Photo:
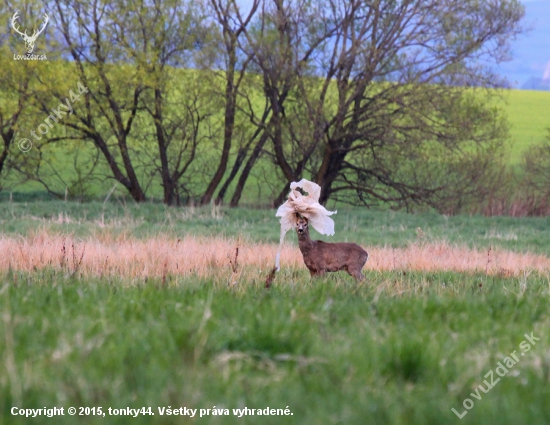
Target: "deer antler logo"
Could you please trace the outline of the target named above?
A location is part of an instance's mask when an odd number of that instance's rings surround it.
[[[27,54],[28,55],[32,54],[37,37],[44,31],[49,20],[48,15],[44,13],[44,18],[42,26],[39,30],[34,30],[31,36],[27,35],[27,29],[23,34],[19,29],[19,27],[16,27],[16,23],[19,17],[19,11],[16,11],[12,18],[11,23],[13,28],[17,33],[21,35],[24,41],[26,46]]]

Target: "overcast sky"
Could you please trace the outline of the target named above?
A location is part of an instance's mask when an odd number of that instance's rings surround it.
[[[525,34],[519,37],[512,44],[512,60],[498,65],[496,69],[499,73],[507,78],[512,87],[520,88],[532,78],[546,78],[550,80],[550,0],[519,0],[526,6],[526,15],[523,22],[524,26],[532,29]],[[239,0],[239,3],[244,6],[249,6],[252,0]]]
[[[526,15],[524,21],[524,25],[532,28],[531,31],[520,37],[513,43],[512,48],[513,60],[502,64],[498,68],[501,73],[508,78],[514,87],[520,87],[524,84],[531,78],[541,78],[546,77],[550,80],[550,0],[521,0],[524,4],[526,8]]]

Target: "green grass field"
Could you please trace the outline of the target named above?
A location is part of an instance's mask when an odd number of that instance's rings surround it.
[[[510,126],[511,145],[511,160],[514,164],[521,159],[521,155],[528,147],[541,142],[547,137],[550,126],[550,92],[540,91],[516,90],[508,90],[503,92],[503,97],[504,111],[506,112]]]
[[[84,203],[53,201],[36,201],[32,202],[0,202],[0,228],[3,234],[27,236],[42,230],[54,233],[72,234],[81,237],[92,237],[99,232],[104,232],[138,238],[144,238],[162,235],[182,237],[187,234],[236,238],[240,235],[250,240],[261,242],[278,243],[280,234],[279,222],[273,209],[259,209],[206,207],[202,208],[175,208],[156,203],[136,204],[132,202]],[[335,218],[337,240],[358,242],[369,245],[401,247],[417,240],[419,228],[427,241],[446,241],[452,244],[481,248],[498,247],[517,252],[529,252],[547,254],[550,250],[550,218],[540,217],[523,218],[470,216],[466,215],[446,216],[435,213],[411,214],[400,212],[371,210],[364,208],[339,208]],[[320,240],[332,241],[336,238],[317,235]],[[293,236],[289,233],[285,239],[293,241]],[[327,205],[328,210],[333,210],[332,205]]]
[[[488,275],[484,273],[385,271],[365,270],[366,280],[360,284],[339,273],[311,281],[305,267],[283,268],[268,291],[260,278],[246,278],[231,286],[217,277],[172,276],[138,280],[122,276],[81,276],[54,265],[30,272],[13,269],[0,270],[0,424],[155,424],[190,423],[219,424],[499,424],[547,424],[550,420],[550,348],[550,281],[548,275],[524,270],[513,276]],[[39,232],[93,238],[106,231],[122,240],[145,239],[156,236],[217,235],[254,241],[277,242],[279,226],[272,210],[177,209],[155,204],[138,205],[52,202],[4,203],[0,203],[0,238],[25,239]],[[548,253],[550,225],[546,218],[517,219],[394,213],[347,209],[336,214],[336,240],[349,240],[372,246],[403,246],[415,241],[419,227],[429,240],[480,248],[495,247],[517,252]],[[64,407],[66,416],[26,418],[10,415],[13,407],[25,408]],[[284,409],[288,406],[291,416],[234,416],[233,409]],[[112,416],[107,408],[150,408],[154,416]],[[68,416],[68,407],[101,407],[106,416]],[[158,407],[198,409],[195,417],[161,416]],[[518,360],[498,382],[499,363],[508,363],[514,350]],[[538,339],[526,352],[524,342],[531,333]],[[451,409],[464,414],[463,402],[471,410],[460,420]],[[212,409],[228,409],[228,415],[212,415]],[[211,409],[211,413],[198,418],[201,409]],[[487,390],[492,372],[494,387]],[[295,243],[294,234],[286,237]]]

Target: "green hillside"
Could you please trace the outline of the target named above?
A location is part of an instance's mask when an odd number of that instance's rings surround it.
[[[530,145],[538,143],[542,141],[548,133],[550,126],[550,92],[523,90],[508,90],[504,92],[503,99],[511,128],[512,156],[512,161],[516,162],[520,157],[521,153]]]

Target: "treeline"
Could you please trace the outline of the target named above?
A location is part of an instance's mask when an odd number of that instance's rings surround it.
[[[57,196],[85,196],[93,185],[115,183],[137,202],[145,201],[158,190],[167,205],[222,203],[237,207],[245,191],[255,187],[262,203],[281,204],[291,182],[306,177],[322,186],[322,200],[369,206],[382,204],[397,208],[433,207],[448,214],[489,205],[487,199],[500,199],[503,183],[515,181],[506,167],[504,146],[508,136],[507,125],[491,98],[503,82],[491,70],[491,64],[506,58],[509,41],[522,31],[523,6],[515,0],[292,0],[126,1],[49,0],[41,3],[4,1],[1,19],[8,24],[2,39],[0,77],[0,128],[3,144],[0,148],[0,187],[31,181]],[[16,9],[20,30],[38,28],[46,12],[50,23],[37,39],[34,53],[48,55],[46,61],[14,60],[12,56],[25,53],[21,37],[11,28]],[[530,159],[540,162],[540,154]]]

